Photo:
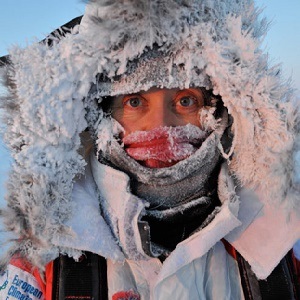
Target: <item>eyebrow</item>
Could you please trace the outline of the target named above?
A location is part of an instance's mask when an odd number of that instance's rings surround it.
[[[203,92],[199,89],[195,88],[187,88],[189,89],[178,90],[175,95],[176,95],[176,96],[182,92],[186,92],[184,91],[189,92],[195,94],[197,94],[194,96],[198,96],[196,95],[198,94],[202,96],[203,98],[204,96]]]
[[[142,96],[144,95],[139,92],[136,93],[127,94],[123,95],[120,95],[122,98],[130,96],[135,96],[135,95],[143,97]]]

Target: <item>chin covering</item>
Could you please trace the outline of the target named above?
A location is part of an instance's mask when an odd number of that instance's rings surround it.
[[[9,254],[19,252],[38,266],[43,266],[62,252],[74,257],[80,256],[80,251],[55,246],[50,238],[58,234],[71,234],[65,224],[72,215],[71,194],[74,181],[84,171],[86,163],[84,158],[81,134],[89,126],[100,149],[109,144],[116,130],[122,130],[106,116],[101,108],[102,99],[115,95],[146,90],[152,87],[171,88],[204,87],[220,97],[233,121],[231,128],[234,136],[229,152],[220,151],[228,162],[229,172],[241,186],[253,189],[258,193],[263,201],[271,201],[289,212],[300,212],[300,158],[299,115],[292,89],[281,77],[279,67],[269,65],[268,57],[261,49],[261,43],[267,28],[266,20],[262,19],[252,0],[170,0],[160,1],[136,0],[120,1],[94,0],[87,3],[86,11],[80,23],[66,33],[59,30],[43,43],[35,43],[25,48],[14,47],[10,50],[9,63],[2,66],[3,79],[8,87],[8,93],[2,97],[1,104],[4,110],[5,127],[4,138],[13,158],[6,194],[8,206],[3,215],[7,229],[17,235]],[[202,117],[209,116],[209,111],[199,112]]]

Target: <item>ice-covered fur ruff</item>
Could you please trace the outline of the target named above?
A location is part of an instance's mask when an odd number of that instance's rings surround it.
[[[228,155],[229,169],[241,184],[259,191],[263,201],[272,201],[277,204],[283,203],[286,209],[300,211],[300,178],[299,171],[300,157],[299,117],[290,87],[281,80],[278,68],[269,66],[266,55],[259,49],[266,30],[266,20],[261,20],[252,0],[169,0],[161,1],[135,0],[119,1],[95,0],[89,2],[81,24],[59,40],[55,37],[52,47],[42,43],[33,44],[24,49],[15,46],[10,52],[11,66],[5,67],[12,90],[1,102],[6,112],[5,117],[6,128],[4,136],[14,160],[8,183],[7,203],[9,208],[3,213],[7,228],[15,233],[17,238],[11,251],[18,251],[30,259],[35,265],[42,266],[62,251],[76,257],[79,253],[71,249],[62,249],[53,245],[51,237],[69,230],[63,225],[72,213],[70,204],[72,185],[77,175],[84,171],[85,162],[80,153],[81,148],[80,133],[84,131],[88,124],[104,131],[103,136],[109,137],[112,133],[103,120],[101,110],[93,108],[87,97],[93,83],[96,96],[112,95],[149,89],[153,85],[166,88],[195,86],[205,86],[220,96],[234,120],[232,128],[234,135],[232,150]]]

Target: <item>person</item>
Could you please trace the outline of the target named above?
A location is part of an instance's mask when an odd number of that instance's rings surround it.
[[[13,233],[8,252],[1,260],[0,299],[256,299],[299,299],[299,261],[293,248],[300,236],[299,111],[292,89],[282,78],[278,69],[271,66],[260,46],[267,24],[260,16],[252,0],[231,1],[227,0],[109,1],[88,1],[84,17],[52,34],[43,42],[12,50],[2,69],[10,94],[0,101],[5,113],[5,140],[11,151],[13,162],[7,186],[7,207],[1,212],[7,231]]]

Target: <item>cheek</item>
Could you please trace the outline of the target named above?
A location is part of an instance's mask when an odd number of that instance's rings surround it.
[[[122,138],[136,131],[141,130],[134,124],[132,124],[127,122],[124,124],[120,124],[122,125],[124,129],[124,134],[123,132]]]
[[[124,115],[123,111],[122,111],[118,109],[119,110],[113,110],[111,116],[122,125],[123,125],[124,119]]]
[[[121,124],[124,129],[124,132],[121,137],[122,138],[133,132],[138,130],[137,126],[138,122],[135,121],[127,118],[125,117],[124,116],[123,112],[117,111],[112,113],[112,117]]]
[[[189,115],[185,116],[183,119],[186,125],[187,124],[191,124],[196,126],[200,128],[201,127],[200,120],[199,116],[198,111],[194,113]]]

